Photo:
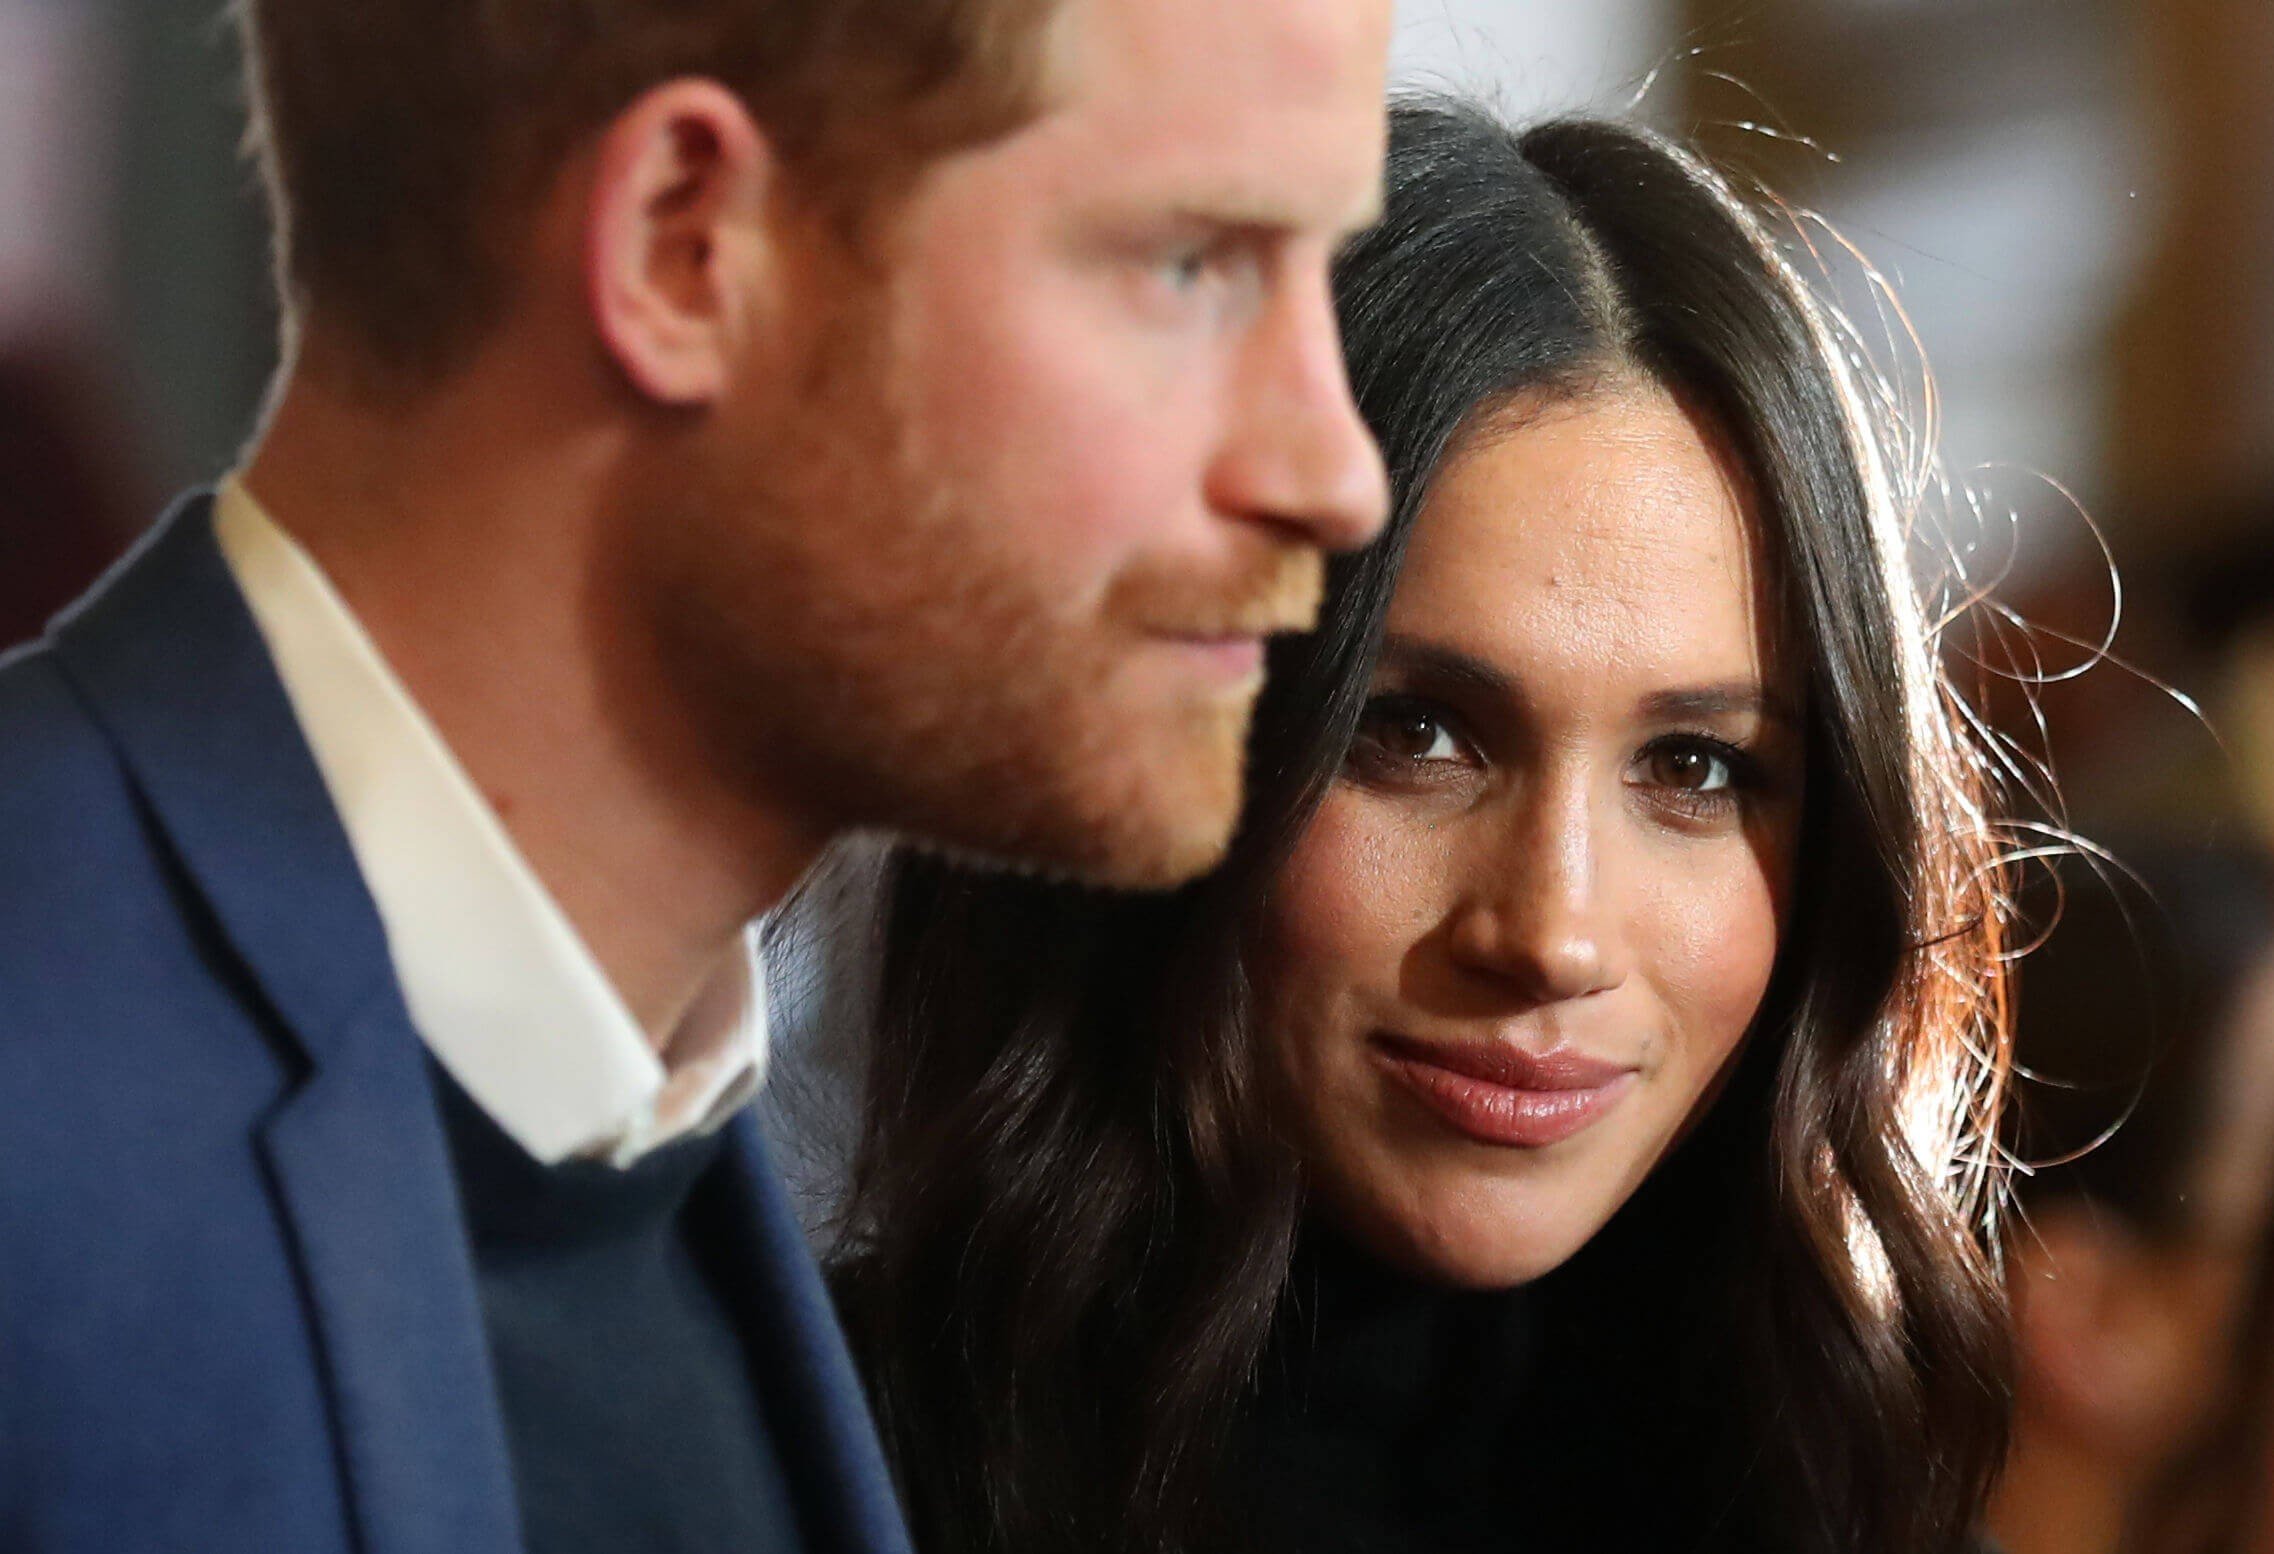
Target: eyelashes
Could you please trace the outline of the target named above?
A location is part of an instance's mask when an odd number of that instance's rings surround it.
[[[1741,746],[1708,734],[1687,732],[1662,736],[1642,748],[1631,768],[1630,785],[1647,791],[1654,800],[1689,818],[1709,819],[1733,812],[1765,792],[1770,784],[1762,761]]]
[[[1482,765],[1472,741],[1465,737],[1452,711],[1419,696],[1386,694],[1372,697],[1361,712],[1352,753],[1374,765],[1445,763]]]
[[[1678,791],[1703,793],[1756,790],[1767,780],[1760,760],[1744,747],[1702,732],[1683,732],[1657,738],[1638,753],[1637,764],[1654,784]]]
[[[1425,789],[1483,777],[1492,764],[1457,710],[1428,696],[1400,692],[1377,694],[1363,707],[1347,764],[1351,776],[1381,788]],[[1770,791],[1774,783],[1766,762],[1746,747],[1702,730],[1679,730],[1655,736],[1632,754],[1623,774],[1627,787],[1675,818],[1709,821],[1735,812]]]

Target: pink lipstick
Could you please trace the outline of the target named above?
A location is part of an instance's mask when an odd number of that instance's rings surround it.
[[[1388,1071],[1457,1131],[1479,1142],[1504,1147],[1537,1148],[1569,1139],[1596,1121],[1632,1088],[1634,1066],[1588,1058],[1562,1049],[1535,1054],[1494,1042],[1426,1042],[1383,1033],[1374,1038],[1373,1049]]]

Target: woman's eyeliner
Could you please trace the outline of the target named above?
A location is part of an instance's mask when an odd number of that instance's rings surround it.
[[[1645,767],[1654,762],[1693,757],[1711,763],[1721,779],[1717,782],[1690,782],[1663,772],[1656,775],[1673,780],[1654,781],[1650,785],[1681,793],[1691,800],[1737,800],[1767,787],[1767,771],[1762,761],[1751,750],[1716,736],[1695,731],[1664,736],[1650,742],[1638,753],[1637,764]]]
[[[1434,700],[1409,693],[1383,693],[1370,698],[1361,713],[1350,756],[1351,764],[1363,778],[1395,780],[1401,771],[1409,782],[1420,776],[1420,768],[1453,765],[1473,767],[1485,764],[1474,741],[1465,735],[1458,715]],[[1436,753],[1441,745],[1447,753]]]
[[[1373,696],[1362,711],[1349,758],[1354,775],[1373,783],[1413,783],[1440,780],[1449,773],[1428,768],[1476,769],[1490,764],[1456,712],[1434,699],[1408,692],[1386,692]],[[1628,766],[1628,785],[1649,791],[1656,801],[1690,819],[1710,819],[1771,789],[1768,766],[1755,752],[1735,742],[1698,730],[1658,735],[1636,751]],[[1691,763],[1688,770],[1675,770],[1676,762]]]

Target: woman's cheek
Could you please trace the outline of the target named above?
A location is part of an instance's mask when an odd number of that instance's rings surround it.
[[[1426,890],[1418,889],[1411,841],[1389,802],[1343,782],[1331,789],[1272,886],[1263,945],[1266,977],[1275,982],[1297,984],[1316,992],[1386,975],[1392,988],[1403,952],[1427,929]]]
[[[1330,791],[1273,884],[1252,963],[1268,1050],[1297,1115],[1317,1147],[1342,1137],[1370,1081],[1362,1044],[1395,994],[1405,957],[1427,923],[1426,888],[1416,880],[1413,840],[1392,799],[1340,781]]]
[[[1661,897],[1658,981],[1677,1030],[1694,1050],[1678,1057],[1701,1081],[1716,1072],[1750,1026],[1767,990],[1777,954],[1780,925],[1775,895],[1767,873],[1749,860],[1718,874],[1688,881],[1685,889]]]

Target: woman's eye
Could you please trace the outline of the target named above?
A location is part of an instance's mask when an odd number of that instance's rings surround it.
[[[1415,765],[1469,760],[1468,748],[1451,726],[1449,718],[1426,703],[1406,698],[1382,697],[1370,704],[1361,716],[1359,743],[1361,750],[1374,758]]]
[[[1705,735],[1663,737],[1639,752],[1628,781],[1665,808],[1693,820],[1722,819],[1769,791],[1768,773],[1756,756],[1743,748]]]
[[[1693,744],[1657,748],[1645,753],[1645,775],[1652,785],[1699,795],[1725,792],[1736,786],[1737,775],[1730,757],[1708,747]]]

